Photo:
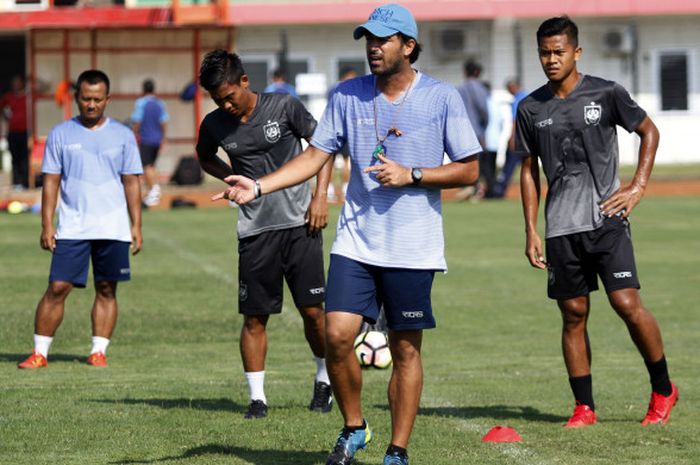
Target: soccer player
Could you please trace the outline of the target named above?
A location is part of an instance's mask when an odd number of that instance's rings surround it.
[[[328,413],[332,406],[332,393],[325,362],[324,317],[322,305],[325,294],[325,284],[321,229],[327,225],[327,190],[332,165],[330,161],[319,174],[313,199],[309,184],[293,187],[241,207],[238,215],[239,263],[239,310],[244,319],[240,337],[240,351],[249,388],[250,402],[245,418],[261,418],[267,416],[267,399],[264,391],[265,363],[267,348],[266,326],[270,315],[280,313],[282,308],[283,282],[285,278],[304,323],[305,336],[315,357],[317,367],[313,396],[309,409]],[[301,139],[310,139],[317,123],[298,99],[288,94],[258,94],[253,92],[239,57],[224,50],[215,50],[205,56],[200,68],[200,83],[209,93],[218,108],[206,116],[200,128],[197,151],[203,169],[221,180],[234,173],[256,178],[273,171],[301,153]],[[225,151],[230,161],[230,166],[215,154],[220,147]]]
[[[578,28],[570,18],[564,16],[544,20],[537,32],[540,63],[549,82],[524,99],[519,106],[516,123],[518,150],[525,153],[521,175],[521,189],[526,228],[526,256],[533,267],[548,271],[548,296],[557,301],[563,320],[562,346],[565,363],[576,404],[573,414],[565,426],[569,428],[583,427],[597,422],[592,392],[591,351],[586,325],[590,310],[589,293],[598,289],[597,276],[602,280],[611,306],[623,320],[648,369],[652,390],[649,409],[641,424],[666,423],[679,394],[676,386],[670,381],[659,327],[653,316],[642,304],[630,232],[629,216],[642,197],[652,169],[659,138],[658,130],[652,121],[619,84],[580,73],[576,65],[582,51],[578,44]],[[622,186],[618,178],[618,151],[616,129],[618,125],[640,136],[638,167],[630,184]],[[545,210],[546,220],[546,261],[537,227],[540,186],[538,157],[542,164],[549,188]]]
[[[462,186],[476,182],[478,175],[478,158],[481,148],[469,122],[465,107],[456,89],[413,69],[412,65],[419,57],[418,29],[412,14],[398,3],[377,7],[365,23],[354,30],[354,39],[365,38],[367,57],[372,74],[343,82],[333,95],[306,151],[277,171],[261,178],[234,176],[225,179],[231,186],[213,198],[231,199],[240,204],[261,201],[283,188],[302,182],[315,174],[344,144],[348,144],[352,167],[350,181],[331,253],[326,304],[326,354],[334,394],[344,419],[344,426],[326,463],[330,465],[348,465],[358,450],[365,448],[372,438],[372,433],[362,414],[361,403],[362,374],[353,350],[353,343],[363,320],[376,321],[380,306],[385,305],[393,363],[388,392],[392,423],[392,437],[384,459],[384,465],[404,465],[408,463],[407,447],[419,404],[423,381],[421,354],[422,330],[435,327],[430,297],[434,273],[446,269],[440,195],[440,188]],[[452,162],[442,165],[445,151]]]
[[[158,183],[155,165],[165,134],[169,117],[164,102],[155,95],[155,85],[152,79],[147,79],[142,83],[143,96],[136,100],[134,110],[131,116],[134,131],[139,137],[139,149],[143,166],[145,184],[148,191],[143,201],[144,205],[149,207],[158,205],[160,201],[161,189]]]
[[[52,257],[48,288],[37,306],[35,318],[34,350],[31,356],[19,364],[19,368],[32,369],[46,367],[50,345],[63,317],[65,300],[74,287],[85,288],[91,258],[95,289],[95,298],[92,310],[92,349],[86,363],[99,367],[108,366],[105,354],[117,320],[117,282],[130,280],[129,249],[135,254],[140,251],[142,244],[141,221],[141,199],[139,179],[142,169],[136,142],[131,129],[104,115],[109,99],[110,82],[106,74],[98,70],[86,70],[77,79],[75,97],[80,115],[53,127],[47,138],[42,169],[43,174],[41,247],[51,252]],[[58,227],[54,227],[54,216],[60,191]]]

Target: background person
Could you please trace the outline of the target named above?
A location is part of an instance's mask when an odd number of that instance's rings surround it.
[[[142,203],[149,207],[158,205],[160,201],[161,189],[158,183],[157,174],[155,167],[155,163],[160,151],[165,135],[169,116],[164,102],[155,95],[155,85],[152,79],[146,79],[143,83],[142,87],[144,95],[136,100],[134,110],[131,116],[134,132],[138,135],[139,143],[139,149],[144,172],[144,177],[147,193]]]
[[[328,412],[332,406],[330,382],[326,369],[325,356],[323,303],[325,294],[325,284],[321,230],[327,225],[327,191],[332,165],[329,159],[327,164],[318,176],[316,190],[312,199],[309,184],[298,185],[241,207],[238,217],[239,261],[239,311],[244,318],[240,339],[240,352],[249,389],[250,404],[245,417],[249,419],[267,417],[267,400],[264,389],[267,337],[266,328],[270,314],[280,313],[282,309],[283,279],[286,280],[304,323],[305,335],[316,361],[317,368],[310,410]],[[215,50],[205,56],[200,68],[200,81],[218,107],[205,117],[200,128],[197,150],[202,169],[221,180],[234,173],[256,178],[275,170],[301,153],[301,138],[309,140],[317,123],[298,99],[282,94],[257,94],[250,90],[250,83],[238,56],[222,50]],[[220,147],[227,153],[230,165],[215,155]]]
[[[336,187],[334,187],[332,182],[329,186],[329,199],[339,199],[342,192],[342,200],[345,196],[350,176],[350,161],[347,146],[345,146],[335,157],[334,167],[341,169],[340,184]],[[350,67],[343,67],[339,73],[339,81],[328,91],[327,100],[330,101],[331,96],[336,90],[339,83],[352,79],[358,76],[357,71]],[[337,156],[341,154],[341,158]]]
[[[291,84],[286,81],[286,74],[282,70],[278,68],[273,71],[272,77],[272,81],[263,91],[263,93],[274,93],[289,94],[298,99],[298,96],[295,87]]]
[[[512,176],[520,163],[522,158],[521,154],[516,152],[515,126],[515,122],[517,115],[518,106],[523,99],[528,95],[522,88],[517,79],[509,79],[506,84],[506,88],[513,97],[511,108],[511,114],[513,122],[511,136],[509,140],[508,147],[506,154],[505,162],[497,178],[496,184],[494,188],[494,197],[501,198],[505,197]]]
[[[9,91],[0,98],[0,115],[8,121],[7,134],[8,148],[11,154],[12,162],[12,185],[15,190],[26,190],[29,186],[29,161],[28,138],[27,99],[25,81],[22,76],[17,75],[12,78]]]
[[[100,367],[107,366],[106,351],[116,324],[118,311],[116,294],[118,282],[130,280],[129,249],[136,255],[142,247],[140,181],[142,169],[134,135],[126,126],[104,115],[109,99],[110,84],[107,75],[98,70],[88,70],[79,75],[75,97],[80,115],[53,127],[47,138],[42,169],[43,174],[41,247],[53,253],[48,286],[36,309],[33,353],[17,366],[26,369],[46,367],[49,349],[64,314],[65,300],[74,287],[85,288],[89,264],[92,259],[95,290],[95,298],[92,310],[92,348],[86,363]],[[58,228],[54,228],[54,216],[60,191]]]
[[[537,32],[540,63],[549,82],[521,101],[517,118],[517,139],[519,151],[526,154],[521,172],[521,188],[526,227],[526,256],[533,267],[548,271],[548,296],[557,301],[563,320],[562,343],[564,359],[576,405],[566,427],[578,428],[597,422],[592,390],[591,348],[586,325],[590,312],[590,292],[598,289],[597,276],[602,279],[610,304],[625,323],[632,339],[644,360],[650,377],[652,392],[648,411],[641,424],[666,423],[678,398],[678,390],[669,378],[660,329],[652,314],[644,307],[641,301],[628,217],[641,199],[651,173],[660,135],[654,123],[619,84],[578,72],[577,63],[582,51],[578,44],[578,27],[569,17],[549,18],[541,24]],[[618,177],[617,125],[637,134],[641,138],[638,167],[630,184],[622,186]],[[548,181],[546,211],[546,262],[537,226],[540,187],[538,157]]]
[[[327,162],[330,156],[347,144],[352,162],[352,174],[331,254],[326,305],[326,354],[333,390],[345,423],[326,465],[345,465],[372,440],[372,432],[363,416],[361,406],[362,373],[352,346],[364,319],[375,323],[383,303],[389,330],[389,341],[393,362],[388,391],[392,425],[392,437],[384,458],[384,465],[408,465],[407,449],[422,392],[423,378],[421,355],[423,329],[436,327],[431,304],[431,291],[435,270],[446,270],[442,224],[440,189],[475,183],[478,177],[477,155],[482,150],[470,125],[463,102],[453,87],[416,71],[410,66],[419,58],[418,29],[412,14],[400,5],[390,4],[376,8],[365,23],[354,30],[354,39],[365,38],[367,58],[372,74],[341,83],[333,95],[308,149],[277,171],[261,178],[234,176],[225,179],[232,186],[214,197],[231,199],[240,204],[260,201],[280,190],[310,178]],[[442,164],[445,151],[452,162]]]

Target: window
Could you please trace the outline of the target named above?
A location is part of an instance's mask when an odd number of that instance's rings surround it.
[[[296,76],[299,74],[308,73],[309,70],[308,61],[304,59],[303,60],[287,59],[287,82],[295,86],[296,80]]]
[[[681,110],[688,110],[688,55],[684,52],[674,52],[670,53],[662,53],[659,60],[660,72],[661,109],[664,111]]]
[[[267,85],[269,77],[271,71],[267,60],[249,59],[242,58],[243,66],[250,83],[250,88],[252,91],[260,93]]]
[[[335,76],[336,80],[340,78],[340,74],[344,70],[348,68],[355,70],[358,76],[360,76],[367,74],[366,67],[366,59],[362,58],[342,58],[337,60],[337,75]]]

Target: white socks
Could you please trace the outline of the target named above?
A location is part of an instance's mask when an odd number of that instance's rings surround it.
[[[54,337],[44,336],[34,334],[34,350],[45,357],[48,357],[48,353]],[[92,336],[92,349],[90,353],[91,354],[98,352],[105,354],[110,341],[109,339],[97,336]]]
[[[34,334],[33,339],[34,337],[34,350],[42,355],[46,358],[48,357],[48,353],[54,337],[44,336]]]
[[[325,358],[314,357],[317,366],[316,379],[315,377],[316,382],[322,382],[331,385],[326,366]]]
[[[111,341],[107,338],[96,336],[92,336],[92,348],[90,354],[98,352],[103,352],[101,353],[106,354],[107,347]]]
[[[265,371],[261,371],[257,372],[245,372],[245,376],[248,383],[249,391],[249,395],[250,401],[257,400],[262,400],[267,406],[267,402],[264,390],[264,383]]]

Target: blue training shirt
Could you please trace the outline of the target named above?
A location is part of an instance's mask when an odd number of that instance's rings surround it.
[[[50,132],[46,142],[42,169],[42,173],[61,174],[60,191],[60,201],[58,209],[58,224],[56,239],[83,239],[87,240],[106,239],[131,242],[130,222],[124,188],[121,175],[138,175],[143,173],[138,148],[132,130],[119,122],[109,119],[96,129],[88,129],[75,117],[56,126]]]
[[[134,110],[131,116],[131,120],[139,124],[139,135],[141,144],[156,146],[160,146],[163,138],[163,133],[161,125],[167,122],[169,118],[164,102],[153,95],[146,95],[136,100]]]
[[[373,173],[364,173],[362,169],[379,162],[372,157],[377,141],[373,100],[375,96],[375,76],[368,75],[340,83],[331,97],[323,116],[314,133],[311,144],[324,152],[336,153],[347,143],[351,161],[351,175],[344,205],[337,226],[337,236],[330,252],[376,266],[415,269],[446,270],[440,189],[412,186],[397,188],[382,187]],[[376,95],[379,138],[383,137],[392,126],[401,131],[402,136],[389,135],[384,142],[387,157],[406,167],[437,167],[442,165],[445,152],[452,161],[463,159],[482,151],[468,118],[465,107],[457,91],[452,86],[418,72],[405,100],[402,96],[390,103],[383,94]]]

